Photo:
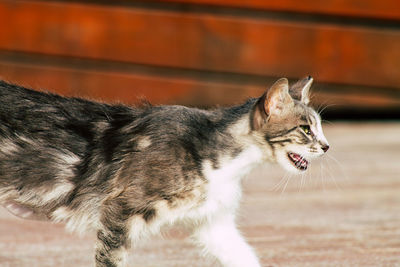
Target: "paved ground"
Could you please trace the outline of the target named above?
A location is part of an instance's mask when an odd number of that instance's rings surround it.
[[[400,266],[400,123],[374,124],[335,123],[325,126],[326,135],[331,144],[331,149],[323,160],[314,163],[307,175],[303,177],[285,177],[285,173],[271,166],[255,171],[245,182],[245,196],[243,202],[240,222],[241,228],[250,242],[256,249],[265,266]],[[44,222],[26,221],[11,216],[5,210],[0,210],[0,266],[92,266],[94,235],[80,237],[65,232],[62,225],[56,225]],[[165,239],[155,238],[130,253],[129,266],[139,267],[170,267],[186,266],[203,267],[218,266],[214,262],[200,257],[197,249],[184,239],[185,233],[173,229]]]

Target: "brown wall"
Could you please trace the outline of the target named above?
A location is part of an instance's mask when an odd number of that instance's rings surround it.
[[[171,0],[149,1],[34,1],[0,0],[0,77],[9,81],[40,89],[46,89],[67,95],[86,96],[107,101],[136,102],[139,96],[156,103],[176,103],[194,105],[232,104],[250,96],[257,96],[278,77],[287,77],[293,80],[311,74],[316,79],[314,105],[329,105],[329,110],[342,110],[350,108],[400,110],[400,0],[326,0],[322,1],[310,0],[299,1],[295,0],[270,1],[260,0]]]

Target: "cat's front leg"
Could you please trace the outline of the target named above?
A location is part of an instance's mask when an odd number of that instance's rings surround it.
[[[121,236],[119,233],[113,233],[108,230],[101,229],[103,230],[98,230],[97,234],[98,240],[96,246],[95,258],[96,262],[96,267],[125,267],[126,265],[127,250],[126,237]]]
[[[131,243],[130,243],[126,221],[122,220],[117,216],[113,216],[113,215],[109,213],[101,219],[100,227],[97,232],[97,239],[95,257],[96,263],[96,267],[126,267],[127,250],[129,249]]]
[[[205,223],[195,231],[194,236],[195,240],[203,246],[206,252],[216,257],[224,267],[259,267],[261,266],[257,257],[253,250],[246,242],[236,227],[233,214],[223,216],[221,215]]]

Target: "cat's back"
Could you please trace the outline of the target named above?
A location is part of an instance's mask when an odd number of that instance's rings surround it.
[[[96,123],[101,124],[111,120],[120,114],[127,114],[127,116],[136,116],[135,109],[120,105],[111,105],[79,98],[69,97],[65,97],[51,93],[37,91],[0,81],[0,135],[10,135],[12,132],[22,134],[51,134],[52,131],[56,136],[62,133],[78,134],[78,137],[88,137],[89,131],[91,135],[95,134],[96,128]],[[86,136],[82,136],[86,132]]]
[[[78,98],[64,97],[53,93],[37,91],[20,86],[0,81],[0,114],[5,115],[9,118],[31,119],[35,120],[38,116],[42,120],[52,115],[60,117],[64,116],[67,120],[69,117],[78,119],[91,118],[101,115],[106,118],[105,112],[110,109],[108,105],[94,102]],[[82,117],[82,113],[86,112],[85,117]]]

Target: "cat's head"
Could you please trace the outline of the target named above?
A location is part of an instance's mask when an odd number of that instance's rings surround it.
[[[306,170],[311,159],[315,158],[322,155],[329,149],[329,145],[323,133],[321,125],[321,119],[319,115],[313,108],[309,106],[309,90],[313,80],[310,76],[290,86],[286,78],[281,78],[270,87],[258,100],[253,108],[251,122],[253,131],[261,138],[262,142],[266,142],[272,149],[272,156],[275,161],[287,170],[298,173]]]

